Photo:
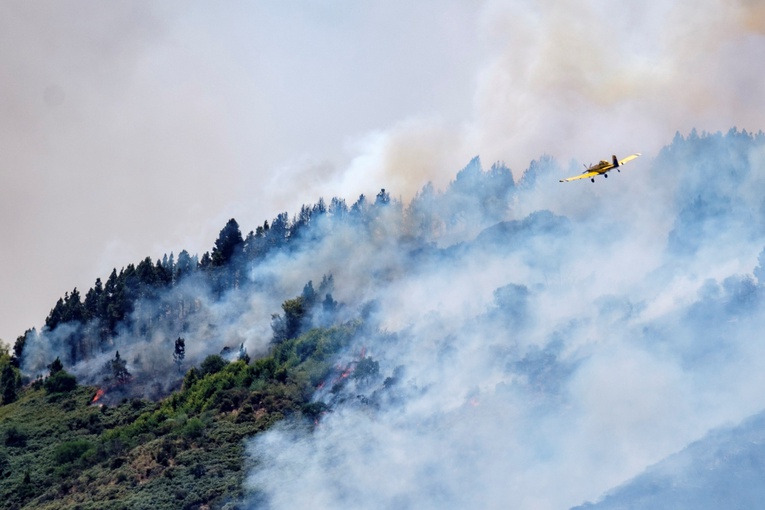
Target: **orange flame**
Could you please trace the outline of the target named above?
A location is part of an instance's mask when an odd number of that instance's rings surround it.
[[[95,403],[96,402],[105,394],[105,390],[99,388],[96,393],[91,402],[91,403]]]

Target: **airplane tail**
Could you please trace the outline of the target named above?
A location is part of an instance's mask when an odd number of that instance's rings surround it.
[[[613,163],[614,167],[620,167],[619,162],[616,155],[614,155],[612,156],[613,160]]]

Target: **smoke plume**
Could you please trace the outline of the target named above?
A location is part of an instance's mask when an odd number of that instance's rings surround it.
[[[429,181],[442,190],[462,163],[477,153],[486,161],[506,161],[518,178],[531,160],[547,153],[565,164],[574,159],[587,164],[614,152],[655,154],[677,130],[759,129],[762,112],[763,9],[756,1],[707,0],[693,3],[588,1],[567,7],[554,2],[458,1],[391,2],[363,8],[348,0],[320,6],[238,4],[215,8],[202,2],[135,3],[119,7],[89,0],[78,0],[65,6],[47,1],[36,6],[14,0],[2,6],[0,61],[8,71],[0,81],[1,133],[0,231],[3,242],[0,264],[8,290],[0,300],[0,336],[8,343],[43,316],[55,300],[74,285],[83,288],[116,266],[182,248],[201,253],[224,220],[233,216],[246,226],[324,196],[356,197],[385,186],[407,202]]]
[[[249,451],[256,465],[249,482],[255,508],[317,507],[402,508],[570,508],[600,495],[717,427],[739,421],[763,408],[765,401],[757,390],[764,377],[758,367],[765,354],[756,333],[763,325],[760,254],[763,250],[761,180],[763,138],[732,130],[727,134],[678,137],[652,160],[643,158],[608,179],[559,185],[555,181],[568,172],[551,160],[533,164],[513,190],[505,221],[473,231],[463,230],[464,238],[414,253],[390,237],[372,251],[345,245],[330,258],[309,259],[315,268],[338,258],[355,266],[351,272],[338,265],[332,268],[338,290],[348,302],[373,301],[377,334],[363,334],[340,362],[352,367],[361,352],[379,363],[379,374],[320,391],[313,397],[331,408],[315,427],[289,422],[252,440]],[[451,191],[474,170],[468,166],[452,184]],[[523,212],[540,202],[550,204],[550,209]]]
[[[284,300],[331,273],[342,320],[364,317],[367,328],[339,363],[358,367],[360,352],[379,363],[377,374],[355,378],[314,395],[333,410],[314,428],[290,422],[251,443],[253,506],[278,509],[284,506],[398,508],[473,507],[566,508],[592,500],[717,427],[737,422],[763,409],[761,363],[763,255],[763,136],[724,128],[761,128],[765,13],[755,1],[650,2],[512,2],[488,0],[467,6],[461,2],[391,3],[365,11],[348,2],[305,10],[289,7],[132,4],[113,10],[84,0],[47,10],[16,1],[2,6],[0,58],[10,72],[0,81],[2,180],[0,205],[4,246],[0,260],[14,300],[33,296],[45,305],[23,315],[10,300],[0,308],[28,322],[41,315],[73,280],[87,284],[117,264],[181,246],[200,251],[225,218],[235,215],[247,226],[320,197],[354,198],[385,186],[393,198],[388,207],[367,204],[366,223],[317,220],[311,238],[247,266],[236,291],[223,294],[192,277],[164,295],[139,301],[127,325],[117,326],[105,352],[67,353],[64,338],[92,334],[75,322],[35,334],[23,361],[28,372],[42,371],[54,354],[79,360],[71,369],[84,382],[94,381],[113,350],[120,350],[144,395],[160,396],[180,382],[172,358],[173,341],[184,334],[189,365],[226,347],[245,346],[252,356],[264,352],[271,338],[271,316]],[[605,181],[558,184],[558,179],[581,171],[581,164],[640,151],[645,155]],[[487,171],[476,159],[454,178],[454,169],[478,152],[485,161],[507,161]],[[189,320],[156,325],[156,318],[169,308]]]

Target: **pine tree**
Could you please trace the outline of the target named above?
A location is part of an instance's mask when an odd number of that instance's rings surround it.
[[[185,340],[179,336],[175,342],[175,346],[173,356],[174,363],[177,365],[179,373],[182,373],[181,367],[185,357]]]
[[[136,268],[136,272],[137,282],[139,286],[139,293],[143,296],[149,295],[158,282],[158,278],[156,272],[155,267],[150,257],[147,257],[140,262]]]
[[[23,356],[23,353],[28,337],[32,336],[33,339],[36,334],[36,329],[32,328],[27,330],[24,335],[18,336],[14,344],[13,349],[13,354],[11,358],[11,362],[16,368],[20,368]]]
[[[248,354],[246,349],[243,344],[242,342],[240,345],[238,356],[237,360],[242,360],[246,363],[244,364],[249,364],[250,360],[250,356]]]
[[[312,308],[317,299],[317,295],[313,287],[311,279],[303,288],[302,296],[303,302],[302,302],[304,309],[309,310]]]
[[[367,206],[366,202],[366,198],[364,194],[361,194],[358,199],[351,207],[350,211],[352,215],[358,218],[362,218],[366,210]]]
[[[377,194],[376,198],[375,205],[386,205],[390,203],[390,197],[389,192],[388,194],[384,188]]]
[[[111,373],[113,378],[120,383],[125,383],[130,379],[131,375],[126,366],[126,362],[120,357],[119,351],[116,351],[115,358],[111,362]]]
[[[212,268],[212,260],[210,255],[209,252],[205,252],[200,260],[198,264],[199,269],[204,270],[202,271],[208,270],[211,266]]]
[[[16,370],[9,362],[4,364],[2,369],[0,372],[0,399],[2,400],[2,404],[9,404],[15,401],[17,397],[17,389],[19,385],[19,378]]]
[[[344,199],[340,199],[336,197],[333,197],[330,202],[329,206],[328,211],[334,218],[342,219],[346,216],[348,212],[348,208]]]
[[[241,251],[244,241],[237,222],[232,217],[221,231],[212,251],[211,260],[213,266],[219,267],[227,264],[237,253]]]
[[[176,283],[181,279],[194,271],[198,263],[190,255],[186,250],[182,250],[179,254],[177,262],[174,268],[175,272],[174,275],[174,279]]]
[[[99,318],[100,310],[100,305],[103,296],[104,290],[102,282],[100,278],[97,278],[94,286],[86,294],[84,305],[86,321]]]
[[[58,357],[46,368],[49,368],[49,376],[53,376],[63,370],[63,365],[59,357]]]
[[[57,327],[59,323],[63,322],[64,318],[64,309],[65,307],[63,298],[59,298],[56,304],[49,314],[45,321],[45,326],[49,331],[53,331]]]
[[[285,212],[279,214],[272,222],[270,229],[267,230],[267,234],[268,244],[270,248],[279,248],[285,243],[289,236],[291,227],[290,224],[288,214]]]
[[[85,309],[79,292],[75,286],[72,292],[64,299],[65,309],[65,314],[63,322],[83,322],[85,318]]]

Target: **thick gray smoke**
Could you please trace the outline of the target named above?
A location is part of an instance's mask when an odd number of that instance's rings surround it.
[[[345,0],[321,3],[237,2],[223,6],[197,0],[157,2],[138,0],[122,6],[97,0],[39,1],[8,0],[0,5],[0,145],[0,278],[8,292],[0,293],[0,337],[7,343],[42,317],[65,288],[89,286],[98,275],[147,255],[183,248],[201,252],[224,220],[235,216],[244,226],[322,196],[354,197],[383,185],[407,201],[428,181],[445,188],[458,163],[480,153],[485,161],[504,160],[517,172],[540,154],[550,154],[564,162],[635,150],[653,154],[678,130],[686,134],[692,127],[712,131],[733,126],[759,130],[765,103],[763,79],[765,12],[757,0],[699,0],[695,2],[584,0],[567,5],[547,0],[452,0],[388,1],[374,4]]]
[[[174,339],[186,338],[184,369],[228,347],[233,357],[241,344],[253,358],[265,352],[272,337],[272,318],[284,300],[300,294],[306,283],[332,275],[332,294],[339,304],[335,322],[362,318],[365,324],[349,349],[336,360],[338,366],[359,367],[362,358],[376,365],[365,375],[327,382],[312,398],[331,409],[312,427],[289,421],[250,442],[249,453],[255,466],[248,480],[253,508],[566,508],[591,501],[713,429],[739,421],[765,408],[763,361],[765,349],[758,337],[765,321],[762,304],[765,275],[765,136],[732,130],[726,134],[678,136],[656,155],[645,154],[608,178],[561,184],[557,180],[582,170],[577,163],[563,167],[548,156],[532,163],[517,182],[502,164],[485,171],[476,157],[441,191],[426,185],[408,205],[390,199],[386,192],[348,207],[337,199],[280,247],[237,267],[223,293],[204,272],[192,273],[164,292],[143,296],[104,343],[98,343],[100,323],[67,322],[29,337],[24,352],[24,369],[39,374],[56,355],[78,362],[68,367],[82,383],[103,384],[105,363],[119,350],[134,378],[114,394],[160,397],[179,385],[182,375],[173,362]]]
[[[735,423],[765,408],[762,331],[765,320],[762,304],[765,139],[732,130],[726,135],[679,137],[656,156],[645,155],[608,179],[561,184],[556,181],[577,169],[562,168],[550,159],[535,163],[513,189],[502,222],[492,225],[487,216],[473,220],[466,208],[464,229],[434,228],[433,243],[412,251],[401,232],[385,231],[378,244],[354,243],[353,238],[328,236],[319,248],[281,262],[286,272],[309,265],[315,270],[332,272],[343,302],[375,302],[371,321],[380,333],[362,335],[340,362],[352,366],[361,351],[379,363],[378,375],[353,379],[341,388],[319,390],[314,397],[332,408],[312,429],[290,422],[251,441],[249,451],[256,465],[248,480],[255,508],[569,508],[592,500],[717,427]],[[451,188],[475,171],[468,166]],[[448,199],[432,199],[431,213]],[[426,191],[415,200],[428,204]],[[396,224],[383,222],[379,227],[393,229]]]

